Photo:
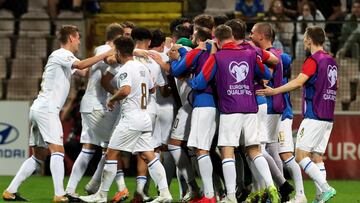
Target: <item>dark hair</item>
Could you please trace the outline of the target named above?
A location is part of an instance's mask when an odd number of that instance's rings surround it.
[[[106,39],[107,41],[111,41],[118,37],[118,36],[123,34],[124,32],[123,28],[120,24],[116,23],[113,23],[109,24],[106,28]]]
[[[265,39],[269,40],[271,41],[273,37],[274,33],[273,34],[273,29],[270,23],[262,22],[261,23],[257,23],[253,26],[256,26],[256,31],[264,35]]]
[[[162,45],[161,44],[165,42],[165,34],[159,29],[155,29],[157,30],[153,30],[152,33],[151,43],[149,47],[150,48],[158,47]]]
[[[213,29],[211,28],[213,28],[215,24],[214,22],[214,18],[212,16],[204,14],[203,14],[196,16],[194,19],[194,25],[198,27],[205,27],[211,30]]]
[[[132,37],[134,41],[140,41],[147,40],[151,40],[152,36],[152,34],[149,29],[148,29],[144,27],[136,27],[132,30],[131,34],[131,38]]]
[[[212,39],[212,34],[210,30],[206,28],[202,27],[198,27],[200,28],[197,28],[196,33],[196,38],[203,42],[204,42],[208,39]]]
[[[181,25],[178,25],[173,32],[173,36],[178,39],[183,38],[187,38],[189,39],[191,37],[192,33],[193,33],[191,28]]]
[[[124,28],[129,28],[134,29],[136,26],[133,22],[129,21],[125,21],[120,25]]]
[[[190,19],[186,18],[185,18],[181,17],[183,18],[178,18],[171,21],[170,24],[170,33],[173,33],[175,29],[178,25],[181,25],[185,23],[191,23]]]
[[[243,20],[239,19],[233,19],[226,22],[225,25],[229,26],[232,30],[233,35],[235,39],[236,40],[240,40],[245,38],[245,34],[246,30],[247,29],[246,24]]]
[[[212,19],[214,19],[214,24],[216,28],[218,26],[224,24],[229,20],[227,16],[225,15],[220,15],[216,16]]]
[[[215,30],[215,36],[220,42],[233,37],[232,31],[230,27],[226,25],[222,25],[218,26]]]
[[[61,45],[62,44],[66,44],[70,35],[75,36],[77,35],[75,34],[80,32],[79,31],[77,27],[73,25],[62,25],[57,34],[57,37]]]
[[[325,32],[321,27],[317,26],[311,26],[306,28],[306,32],[305,32],[308,38],[309,37],[311,39],[314,45],[323,45],[325,41]]]
[[[135,46],[134,41],[129,37],[121,36],[117,38],[114,41],[115,46],[117,51],[120,52],[120,55],[125,56],[131,56],[133,55],[133,51]]]

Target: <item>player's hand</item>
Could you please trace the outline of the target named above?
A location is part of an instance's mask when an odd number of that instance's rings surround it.
[[[265,87],[266,88],[262,89],[256,91],[256,95],[263,96],[271,96],[277,94],[276,90],[266,85],[264,85]]]
[[[112,111],[114,109],[115,105],[115,102],[117,102],[111,99],[109,100],[108,101],[106,105],[107,109],[110,111]]]
[[[181,46],[182,45],[174,44],[169,51],[168,54],[170,61],[177,60],[180,58],[180,55],[178,50]]]
[[[149,54],[150,53],[146,50],[136,49],[134,49],[133,54],[135,56],[141,57],[148,58]]]
[[[161,55],[158,53],[152,51],[148,53],[148,56],[152,58],[156,63],[161,64],[163,61]]]
[[[111,49],[106,52],[105,53],[104,59],[105,58],[112,56],[115,56],[116,52],[115,48],[113,46]]]

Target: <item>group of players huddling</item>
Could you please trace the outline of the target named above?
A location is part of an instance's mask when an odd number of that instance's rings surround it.
[[[322,49],[326,34],[321,27],[307,27],[303,47],[311,54],[305,61],[301,72],[294,80],[288,81],[291,64],[291,57],[272,46],[275,34],[269,23],[257,23],[252,27],[249,40],[245,40],[246,24],[240,20],[231,20],[214,28],[214,19],[206,14],[194,17],[192,39],[182,38],[182,33],[189,29],[186,23],[175,27],[177,33],[169,47],[165,46],[166,38],[161,31],[112,23],[106,29],[106,43],[95,49],[95,56],[84,60],[77,59],[74,55],[79,49],[80,42],[78,28],[70,25],[63,25],[57,34],[62,47],[51,54],[45,67],[40,92],[30,109],[31,132],[29,142],[34,154],[25,161],[2,196],[4,200],[26,200],[17,193],[19,187],[44,161],[47,148],[51,153],[50,168],[54,185],[54,202],[80,201],[89,202],[107,202],[109,189],[114,179],[118,186],[118,191],[111,201],[116,202],[124,201],[130,196],[124,180],[123,161],[124,152],[136,153],[137,159],[136,191],[132,202],[173,202],[168,186],[173,175],[165,168],[174,160],[179,180],[186,180],[181,195],[181,201],[198,203],[233,202],[240,200],[237,190],[244,189],[244,164],[249,166],[252,176],[251,192],[243,202],[285,202],[306,203],[300,166],[316,184],[316,196],[313,202],[326,202],[337,193],[326,181],[326,171],[322,158],[332,129],[337,85],[337,65],[334,59]],[[82,130],[81,138],[82,150],[75,162],[66,189],[63,185],[64,173],[64,161],[63,134],[59,114],[68,96],[72,73],[88,77],[88,85],[81,102]],[[298,132],[295,152],[292,134],[292,110],[288,91],[303,87],[303,120]],[[95,173],[85,188],[89,196],[77,196],[76,188],[98,146],[103,147],[103,154]],[[147,194],[148,172],[154,182],[159,195],[152,200]],[[296,192],[294,198],[288,197],[295,189],[284,179],[283,164],[293,178]],[[222,174],[217,173],[219,166],[212,162],[211,156],[221,156]],[[196,173],[201,178],[202,187],[197,186]],[[221,195],[221,182],[225,185],[226,193]],[[179,100],[177,108],[175,104]]]

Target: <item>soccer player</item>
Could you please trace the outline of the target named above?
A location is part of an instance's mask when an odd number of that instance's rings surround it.
[[[192,103],[193,109],[191,117],[191,124],[190,133],[187,146],[196,150],[196,152],[200,175],[203,182],[204,190],[204,196],[196,202],[210,202],[208,203],[216,202],[216,198],[214,194],[213,181],[212,176],[213,172],[213,168],[209,153],[210,148],[212,143],[216,128],[216,117],[217,113],[216,106],[216,102],[214,98],[212,84],[211,84],[204,90],[197,90],[193,92],[193,96]],[[188,52],[185,48],[180,48],[179,51],[181,54],[181,60],[177,63],[173,63],[171,74],[178,77],[184,74],[194,73],[195,75],[199,74],[205,62],[209,57],[211,46],[206,47],[206,40],[211,40],[211,30],[203,27],[197,27],[193,35],[193,44],[199,45],[196,48]]]
[[[157,87],[161,87],[165,86],[165,81],[162,74],[161,69],[159,64],[155,62],[152,58],[148,57],[141,57],[135,56],[134,60],[141,62],[149,71],[156,90]],[[151,31],[146,28],[142,27],[137,27],[132,30],[131,35],[132,38],[135,42],[135,50],[140,50],[148,52],[151,41],[152,35]],[[147,182],[147,166],[145,162],[138,156],[137,167],[137,187],[135,197],[140,195],[146,202],[150,198],[146,194],[146,189],[147,190],[145,186]],[[157,113],[157,103],[155,94],[150,94],[146,111],[147,110],[151,118],[152,124],[152,130],[155,126],[156,117]],[[160,140],[160,138],[156,137],[158,135],[153,135],[153,148],[159,147],[160,142],[154,140]],[[159,155],[157,152],[156,155],[159,159]]]
[[[262,90],[258,90],[257,94],[270,96],[290,91],[304,86],[303,97],[303,113],[304,119],[301,124],[297,135],[296,152],[296,160],[306,173],[312,178],[315,183],[321,190],[322,194],[317,196],[313,202],[326,202],[336,194],[336,190],[329,185],[326,180],[326,172],[322,156],[324,154],[329,139],[333,124],[334,113],[337,87],[337,74],[338,66],[333,58],[329,54],[324,51],[323,46],[325,39],[325,31],[320,27],[317,26],[307,27],[304,37],[304,49],[312,54],[305,60],[302,68],[302,72],[295,79],[280,87],[274,89],[269,86]]]
[[[132,39],[127,37],[119,37],[114,42],[117,52],[116,56],[118,61],[123,65],[116,76],[117,80],[117,88],[118,90],[108,102],[107,106],[110,110],[113,109],[116,102],[120,101],[121,107],[121,117],[110,139],[107,151],[107,155],[100,186],[99,191],[93,195],[87,196],[80,196],[80,199],[86,202],[107,202],[107,194],[116,174],[118,158],[120,151],[127,151],[133,153],[139,153],[141,158],[145,160],[148,165],[149,172],[155,183],[158,187],[160,194],[153,202],[170,202],[172,197],[168,189],[165,171],[158,158],[155,156],[152,145],[152,122],[147,110],[148,97],[150,92],[154,93],[154,86],[148,69],[141,63],[133,59],[133,55],[134,43]]]
[[[41,85],[41,89],[38,96],[34,101],[30,109],[30,114],[31,128],[29,144],[34,154],[24,162],[7,189],[3,192],[3,199],[7,201],[14,201],[25,200],[17,192],[18,188],[22,182],[32,174],[40,165],[45,160],[47,153],[47,148],[49,148],[51,153],[50,164],[50,170],[52,174],[55,195],[53,199],[54,202],[63,202],[72,201],[71,197],[66,195],[63,185],[64,171],[64,158],[63,135],[62,127],[59,116],[59,113],[64,104],[69,92],[70,87],[71,75],[76,72],[84,76],[84,73],[76,70],[81,70],[91,66],[109,56],[113,55],[114,51],[111,49],[103,53],[81,61],[73,55],[79,51],[80,39],[80,35],[76,26],[68,25],[64,25],[59,29],[58,38],[60,42],[61,48],[52,52],[44,69],[43,78]]]
[[[247,154],[252,160],[265,182],[272,202],[279,202],[279,198],[276,188],[273,183],[268,165],[259,148],[259,138],[257,134],[257,115],[258,107],[255,96],[254,83],[255,75],[258,75],[266,79],[270,78],[268,73],[265,66],[258,66],[257,61],[259,57],[254,49],[239,48],[235,42],[233,37],[231,27],[224,25],[219,25],[215,31],[215,36],[220,50],[210,56],[200,73],[190,82],[192,89],[201,90],[206,88],[208,82],[215,78],[219,102],[220,119],[218,144],[221,148],[222,161],[222,165],[227,193],[227,197],[221,201],[226,202],[237,202],[235,195],[236,180],[236,176],[234,156],[234,148],[239,146],[241,132],[243,132]]]
[[[279,191],[281,195],[281,202],[289,201],[290,197],[289,196],[294,189],[286,180],[283,175],[283,168],[282,161],[279,155],[279,143],[278,139],[280,122],[281,122],[281,116],[283,112],[285,107],[285,103],[284,98],[282,94],[273,96],[269,97],[266,97],[267,102],[267,112],[265,124],[266,126],[266,132],[265,137],[262,144],[262,152],[268,163],[273,177],[275,181],[279,187]],[[262,49],[267,50],[275,55],[279,58],[279,62],[275,65],[269,67],[272,71],[272,78],[269,80],[268,85],[274,87],[278,87],[282,85],[283,75],[283,63],[281,59],[281,54],[284,55],[281,51],[274,48],[272,44],[273,35],[275,35],[271,26],[269,23],[256,23],[253,27],[251,32],[250,37],[254,43],[256,45]]]
[[[84,174],[88,165],[94,154],[97,147],[106,148],[112,132],[113,126],[115,125],[115,121],[118,115],[115,113],[106,110],[106,106],[107,93],[101,85],[101,79],[109,65],[102,60],[91,67],[89,71],[89,79],[86,91],[82,99],[80,109],[82,120],[82,130],[80,142],[83,144],[82,149],[73,166],[66,190],[67,194],[77,197],[76,192],[76,188],[78,183]],[[98,55],[111,49],[113,45],[113,41],[124,32],[122,27],[116,23],[109,24],[106,29],[106,43],[100,46],[95,49],[95,55]]]
[[[155,152],[161,152],[163,159],[163,163],[167,176],[168,184],[169,186],[174,175],[175,169],[175,164],[172,157],[170,153],[167,149],[167,145],[170,135],[172,125],[174,118],[175,104],[175,100],[173,95],[173,91],[170,85],[171,76],[167,74],[164,70],[161,71],[162,75],[165,81],[166,85],[158,88],[156,92],[157,110],[155,125],[153,132],[154,138],[157,137],[157,139],[154,139],[155,143]],[[155,61],[159,64],[168,64],[169,58],[164,52],[165,42],[166,39],[164,33],[158,29],[152,31],[152,36],[149,53]],[[153,56],[158,56],[157,60],[154,59]]]

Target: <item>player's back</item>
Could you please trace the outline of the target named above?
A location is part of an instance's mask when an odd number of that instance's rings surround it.
[[[153,83],[149,72],[147,68],[140,62],[131,60],[125,63],[120,69],[116,76],[118,81],[117,84],[118,89],[119,89],[125,86],[130,86],[131,90],[127,97],[121,101],[121,114],[124,118],[123,119],[130,124],[130,128],[137,130],[151,130],[151,120],[146,110],[148,101],[149,93],[149,89],[153,89]]]
[[[44,69],[42,77],[41,89],[37,98],[34,102],[32,106],[32,110],[43,111],[47,111],[57,113],[59,113],[65,102],[69,92],[71,80],[71,76],[74,71],[72,68],[73,63],[78,60],[73,53],[65,49],[61,48],[56,50],[49,56],[48,61]]]
[[[107,96],[107,93],[100,83],[102,75],[104,74],[106,70],[109,65],[107,64],[103,61],[99,61],[99,62],[93,65],[89,70],[89,76],[86,91],[81,102],[81,106],[80,111],[83,112],[90,112],[93,110],[98,110],[105,109],[105,105]],[[102,45],[98,47],[94,50],[94,55],[98,55],[103,53],[111,49],[112,48],[108,45]]]

